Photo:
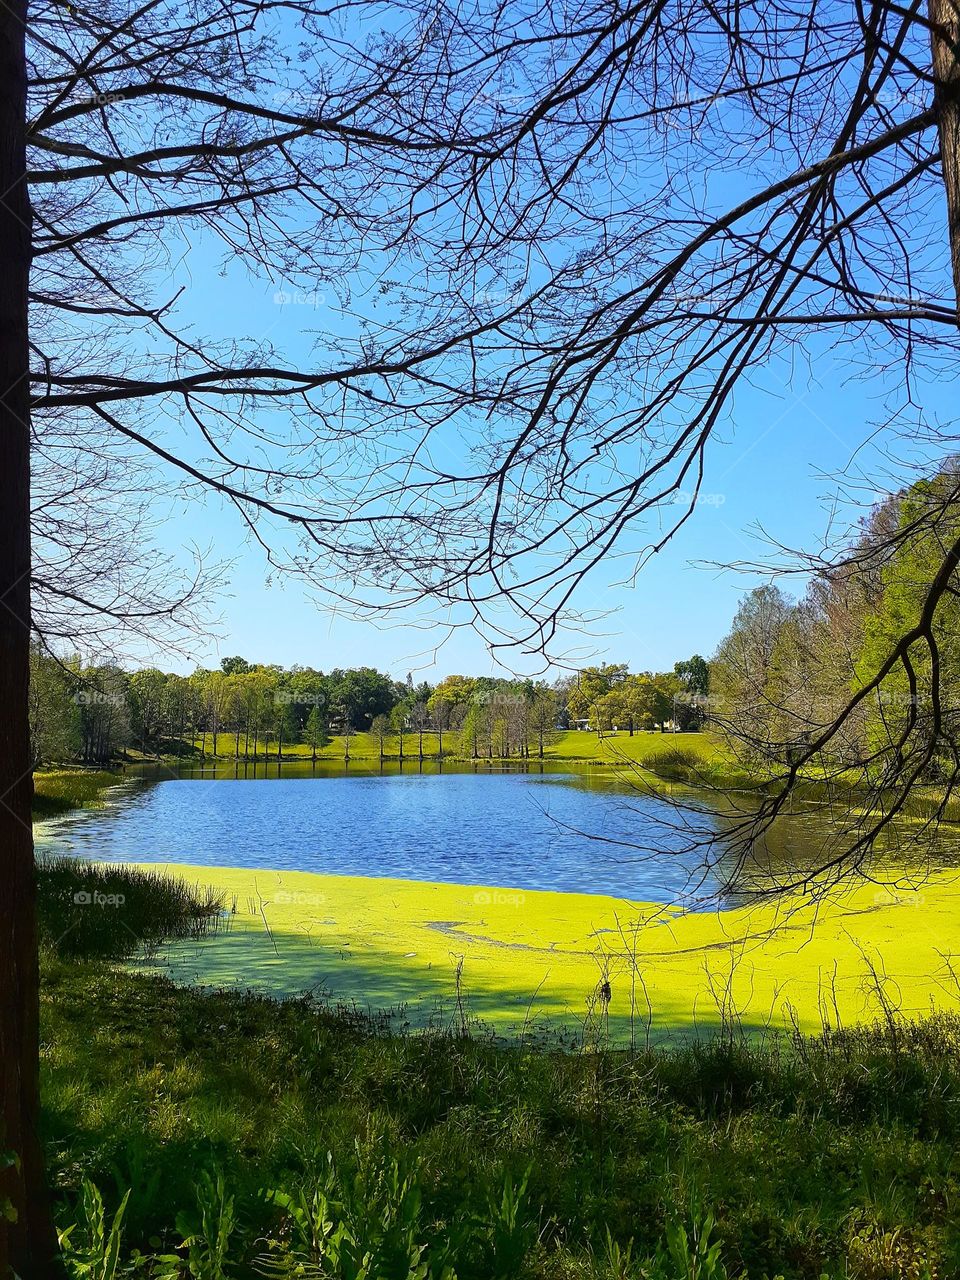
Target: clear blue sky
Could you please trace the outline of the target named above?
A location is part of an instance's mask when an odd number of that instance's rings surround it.
[[[565,643],[570,659],[625,661],[634,669],[664,670],[695,651],[709,656],[727,630],[741,594],[762,579],[756,573],[718,570],[711,563],[757,562],[772,553],[769,539],[793,548],[819,550],[838,485],[834,477],[845,470],[854,478],[853,495],[862,504],[890,489],[890,463],[882,454],[883,437],[856,453],[880,413],[879,384],[855,380],[828,355],[819,366],[817,383],[803,370],[788,387],[774,370],[762,371],[737,393],[734,421],[712,447],[703,493],[708,496],[670,545],[629,584],[633,563],[629,554],[609,565],[586,585],[577,601],[582,612],[610,611],[587,630],[567,632]],[[219,593],[217,624],[199,640],[190,657],[202,665],[215,665],[223,655],[238,653],[252,661],[329,667],[369,664],[401,677],[410,669],[431,680],[452,672],[492,673],[497,670],[479,637],[465,628],[454,633],[433,653],[446,633],[426,624],[427,610],[409,612],[406,626],[363,623],[319,608],[302,582],[269,575],[261,551],[244,540],[238,517],[212,497],[192,500],[164,530],[161,541],[172,551],[187,541],[213,545],[216,554],[237,558]],[[309,348],[303,332],[340,323],[335,296],[316,308],[276,304],[274,286],[265,290],[211,273],[209,286],[194,290],[197,327],[210,333],[264,334],[295,355]],[[859,509],[847,499],[833,522],[838,531],[855,518]],[[947,402],[944,393],[928,387],[929,406]],[[193,662],[164,660],[163,664],[189,670]],[[785,589],[800,591],[802,580],[784,580]],[[517,659],[514,670],[536,670]]]
[[[741,594],[762,579],[756,573],[720,571],[709,563],[757,562],[772,551],[760,530],[777,543],[801,550],[819,550],[838,491],[837,476],[846,471],[854,495],[864,507],[895,485],[882,434],[862,448],[874,425],[885,417],[883,398],[890,386],[864,366],[852,370],[824,351],[812,377],[805,364],[762,368],[737,391],[731,418],[710,449],[701,505],[672,543],[631,582],[633,564],[628,554],[609,563],[584,587],[576,603],[583,612],[608,611],[584,633],[570,630],[555,649],[570,661],[626,661],[634,669],[664,670],[696,651],[709,656],[727,630]],[[496,670],[479,636],[464,628],[451,636],[425,623],[430,611],[413,609],[389,628],[320,610],[302,581],[268,577],[262,552],[247,540],[238,517],[211,495],[185,503],[159,534],[162,547],[171,552],[192,541],[236,562],[221,584],[214,624],[182,661],[158,656],[160,663],[184,670],[237,653],[252,661],[319,667],[373,665],[401,677],[410,669],[431,679],[453,672],[490,673]],[[185,265],[191,285],[178,310],[202,334],[220,338],[268,338],[291,366],[316,367],[312,348],[317,336],[355,333],[355,316],[343,310],[337,288],[323,285],[308,303],[288,300],[301,286],[282,279],[253,280],[239,268],[221,272],[216,248],[200,239],[188,247],[176,275],[179,283]],[[926,410],[951,416],[951,388],[919,383],[914,392]],[[846,499],[835,519],[835,543],[858,511]],[[513,670],[532,673],[537,666],[516,659]],[[803,580],[783,583],[799,593]]]

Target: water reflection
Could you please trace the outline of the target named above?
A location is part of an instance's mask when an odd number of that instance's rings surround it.
[[[131,781],[105,810],[86,811],[41,826],[41,842],[51,849],[98,859],[282,869],[614,895],[635,901],[683,902],[690,906],[736,905],[753,890],[821,864],[829,854],[830,824],[821,813],[799,812],[778,822],[742,863],[728,837],[745,812],[735,801],[677,790],[672,798],[650,793],[630,775],[608,769],[534,760],[518,764],[420,761],[415,757],[400,763],[371,761],[221,762],[215,767],[145,768],[128,771]],[[900,839],[892,853],[899,867],[909,855],[918,866],[930,851]]]

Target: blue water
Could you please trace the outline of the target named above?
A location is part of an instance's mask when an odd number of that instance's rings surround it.
[[[604,894],[661,902],[713,899],[718,881],[701,870],[701,856],[690,850],[690,832],[679,830],[677,808],[658,797],[633,792],[612,780],[565,774],[460,772],[387,774],[367,776],[303,776],[302,769],[271,778],[227,777],[182,778],[136,783],[115,792],[107,809],[84,811],[42,826],[39,834],[42,847],[97,860],[197,864],[443,881],[517,888]],[[698,824],[711,822],[698,813]]]

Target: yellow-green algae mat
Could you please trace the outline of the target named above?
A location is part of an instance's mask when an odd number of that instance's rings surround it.
[[[223,892],[229,913],[221,930],[202,940],[167,944],[142,967],[160,969],[176,981],[248,989],[280,996],[311,991],[373,1013],[401,1008],[412,1026],[466,1015],[503,1035],[594,1026],[615,1041],[715,1030],[723,1017],[750,1033],[793,1026],[808,1032],[900,1014],[909,1017],[960,1007],[960,885],[955,874],[934,873],[915,883],[848,885],[816,900],[793,897],[730,910],[690,913],[611,897],[403,880],[173,865],[161,869]]]

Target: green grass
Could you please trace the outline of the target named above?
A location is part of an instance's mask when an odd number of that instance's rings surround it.
[[[98,1212],[86,1179],[105,1197],[107,1230],[128,1189],[121,1256],[166,1254],[170,1271],[142,1260],[131,1273],[144,1276],[350,1276],[554,1280],[709,1280],[774,1277],[947,1278],[960,1270],[960,1022],[948,1019],[758,1046],[741,1043],[734,1030],[713,1044],[634,1054],[505,1047],[443,1028],[424,1035],[390,1036],[350,1010],[175,987],[165,981],[47,957],[42,991],[44,1132],[61,1225],[81,1220],[69,1239],[80,1260]],[[711,1218],[720,1261],[710,1270],[708,1240],[697,1268],[688,1255]],[[306,1269],[311,1222],[327,1239],[325,1270]],[[219,1272],[212,1261],[218,1232],[229,1264]],[[365,1252],[373,1259],[368,1273],[349,1266]]]
[[[185,881],[153,870],[117,865],[94,864],[69,856],[40,856],[37,865],[38,897],[38,923],[41,945],[61,956],[78,956],[120,959],[164,939],[198,938],[217,926],[225,898],[213,890],[199,891]]]
[[[607,764],[652,760],[675,749],[679,743],[706,764],[727,758],[721,739],[707,733],[662,734],[658,732],[638,731],[632,736],[625,732],[600,736],[592,732],[572,730],[551,734],[544,748],[544,760]],[[355,760],[375,760],[380,758],[380,741],[373,733],[356,733],[349,739],[349,756]],[[471,751],[461,748],[458,733],[451,731],[443,734],[443,758],[472,760]],[[316,751],[319,760],[341,761],[345,758],[347,744],[340,734]],[[310,760],[313,749],[305,742],[283,745],[283,759]],[[217,759],[234,759],[235,737],[225,733],[219,736]],[[435,732],[423,734],[423,759],[438,759],[439,739]],[[420,747],[417,733],[404,735],[404,760],[418,760]],[[400,745],[396,734],[391,734],[384,741],[384,760],[399,760]],[[258,742],[257,758],[277,759],[277,742]],[[532,739],[529,759],[536,762],[539,758],[536,741]],[[212,758],[212,737],[208,734],[206,740],[207,756]],[[483,750],[477,758],[482,761],[491,757]],[[239,756],[242,760],[244,742],[241,736]],[[199,752],[199,737],[194,745]],[[520,759],[514,754],[510,759]]]
[[[124,774],[105,770],[93,770],[76,767],[61,768],[37,771],[34,775],[34,793],[33,812],[35,820],[57,816],[76,808],[95,807],[102,802],[103,791],[124,781]]]

